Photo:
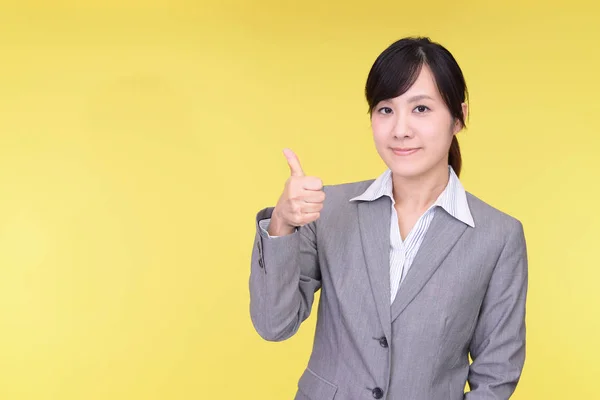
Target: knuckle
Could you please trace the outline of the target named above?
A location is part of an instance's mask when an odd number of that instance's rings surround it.
[[[300,214],[301,210],[299,205],[296,201],[292,201],[290,205],[290,210],[293,215],[297,215]]]
[[[287,188],[288,196],[293,197],[298,193],[299,189],[299,185],[295,182],[289,182],[287,186]]]

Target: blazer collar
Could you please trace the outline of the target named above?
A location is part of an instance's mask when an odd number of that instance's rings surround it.
[[[446,187],[431,207],[441,207],[453,217],[471,227],[475,226],[473,217],[470,211],[465,189],[459,179],[452,167],[448,165],[449,175],[449,179]],[[350,199],[349,201],[374,201],[384,196],[389,197],[394,205],[392,177],[392,173],[389,168],[373,181],[373,182],[363,193]]]

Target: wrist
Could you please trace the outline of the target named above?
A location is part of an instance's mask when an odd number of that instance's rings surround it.
[[[274,236],[284,236],[293,233],[296,228],[288,224],[281,220],[278,215],[276,209],[275,209],[272,214],[270,223],[268,229],[269,235]]]

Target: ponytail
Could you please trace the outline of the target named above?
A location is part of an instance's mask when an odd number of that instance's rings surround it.
[[[453,169],[457,176],[461,176],[460,175],[462,164],[462,159],[461,155],[460,148],[456,135],[454,135],[452,141],[449,152],[449,159],[448,163]]]

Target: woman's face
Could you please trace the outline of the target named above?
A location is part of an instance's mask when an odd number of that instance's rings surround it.
[[[452,117],[438,90],[433,76],[429,67],[424,65],[413,85],[404,93],[398,97],[382,101],[375,106],[372,111],[371,121],[375,144],[379,155],[396,176],[407,178],[413,178],[420,177],[439,169],[447,172],[448,164],[448,154],[453,136],[462,128],[460,122]],[[463,113],[466,113],[466,104],[463,103]]]

